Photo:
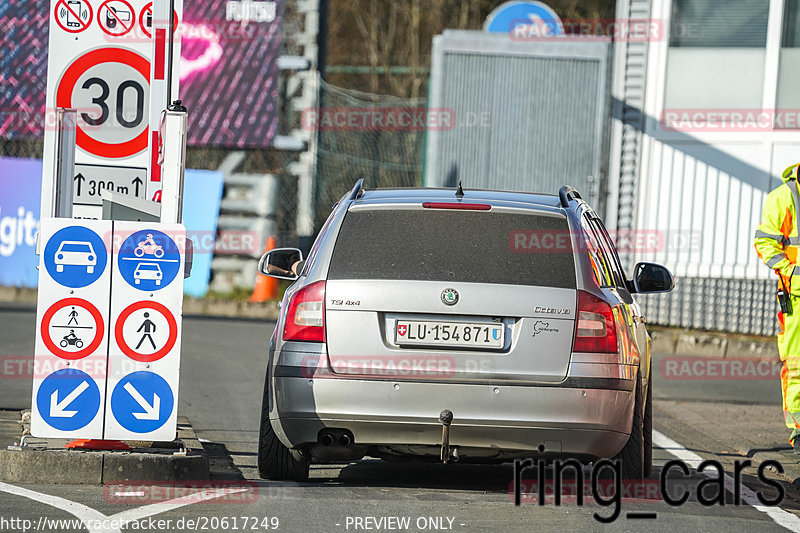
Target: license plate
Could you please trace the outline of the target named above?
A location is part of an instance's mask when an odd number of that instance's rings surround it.
[[[451,322],[400,320],[396,320],[395,325],[395,342],[399,345],[413,345],[467,347],[502,349],[504,345],[504,324],[459,323]]]

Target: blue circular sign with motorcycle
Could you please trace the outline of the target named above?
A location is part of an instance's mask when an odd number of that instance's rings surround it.
[[[134,288],[144,291],[156,291],[168,286],[175,278],[180,268],[181,260],[179,248],[173,239],[161,231],[150,229],[146,229],[134,233],[127,238],[120,247],[118,255],[118,268],[124,280]]]

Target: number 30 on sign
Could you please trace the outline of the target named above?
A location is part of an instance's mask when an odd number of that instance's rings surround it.
[[[132,50],[111,47],[93,50],[77,58],[66,70],[58,82],[56,98],[57,108],[78,108],[77,146],[86,152],[98,157],[121,158],[129,157],[144,151],[148,148],[149,93],[150,62]]]

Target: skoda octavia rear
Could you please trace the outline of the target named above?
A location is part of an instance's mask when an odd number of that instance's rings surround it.
[[[360,183],[336,205],[305,262],[297,263],[298,249],[277,249],[262,257],[261,272],[297,281],[284,294],[281,316],[271,340],[262,414],[259,459],[260,475],[273,479],[306,479],[310,462],[353,460],[367,455],[387,459],[500,462],[522,457],[620,458],[627,476],[646,476],[650,469],[650,343],[634,292],[663,292],[673,288],[671,273],[658,265],[639,263],[630,280],[625,276],[613,244],[599,218],[574,189],[563,187],[559,195],[444,189],[362,189]]]

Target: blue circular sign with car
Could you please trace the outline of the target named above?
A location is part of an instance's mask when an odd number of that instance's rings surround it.
[[[120,247],[118,261],[118,267],[124,280],[134,288],[144,291],[155,291],[167,286],[174,280],[180,268],[181,259],[179,248],[172,238],[160,231],[151,229],[145,229],[134,233],[127,238]]]
[[[59,284],[67,287],[78,288],[87,286],[98,280],[105,270],[107,262],[107,254],[106,245],[98,234],[88,228],[77,226],[69,226],[58,231],[48,240],[44,252],[44,261],[45,267],[50,276]]]

